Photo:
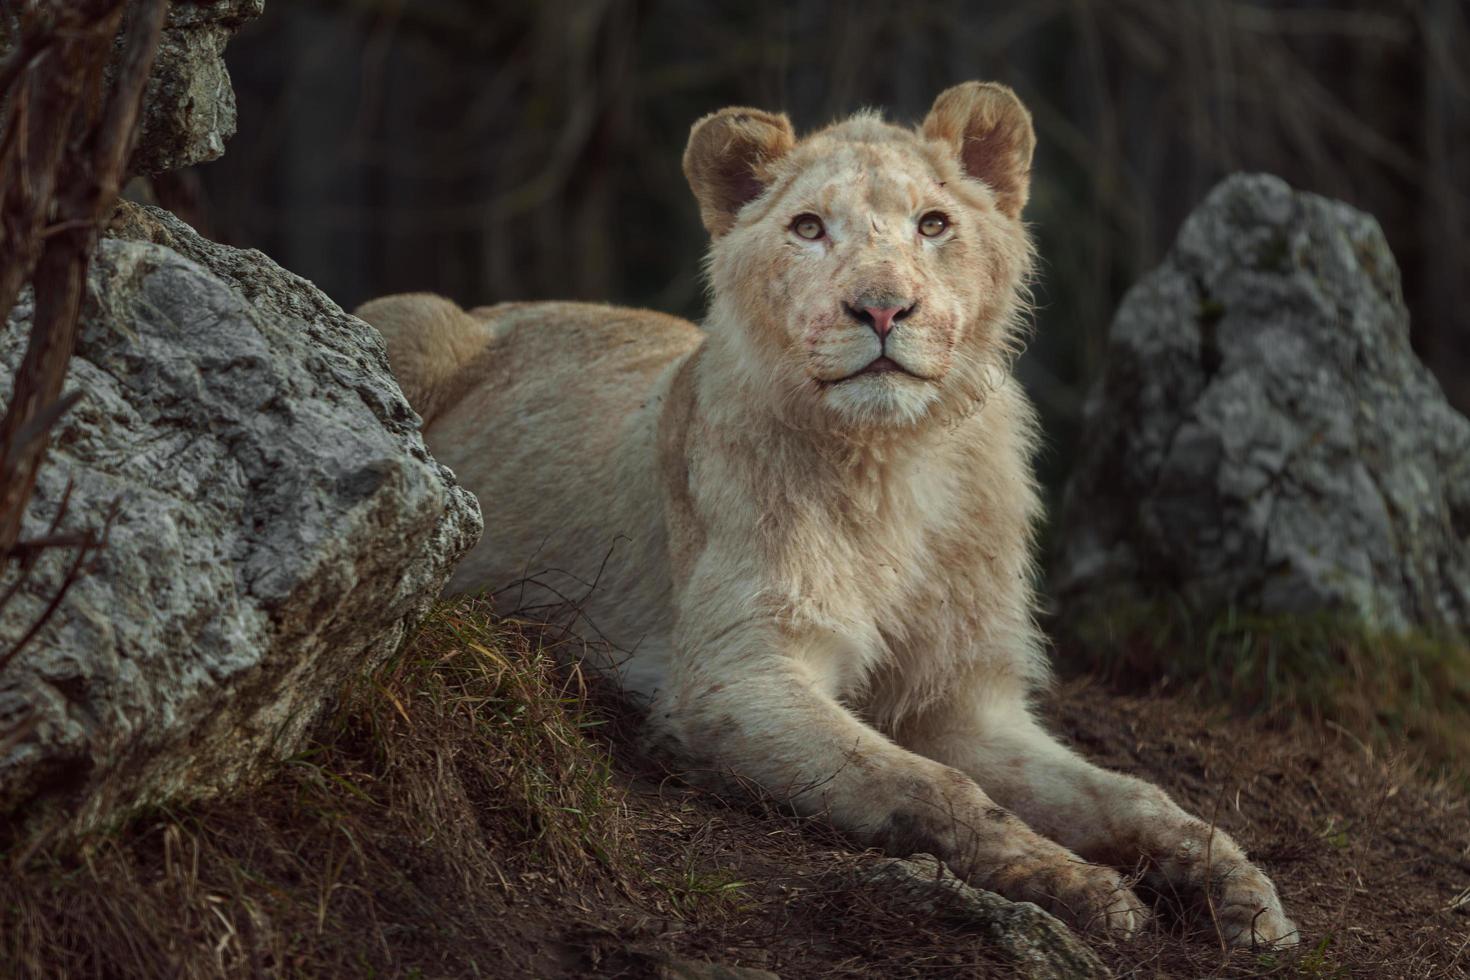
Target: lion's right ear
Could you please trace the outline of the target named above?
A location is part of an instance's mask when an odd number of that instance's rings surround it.
[[[763,191],[768,178],[765,167],[787,153],[795,146],[795,135],[786,115],[739,107],[722,109],[694,123],[683,159],[683,170],[700,207],[702,220],[712,238],[718,238],[730,230],[740,209]]]
[[[966,175],[987,185],[994,191],[998,208],[1011,218],[1018,218],[1028,198],[1031,166],[1036,140],[1030,114],[1012,89],[997,83],[982,83],[972,81],[951,88],[939,94],[922,126],[924,137],[952,145]]]

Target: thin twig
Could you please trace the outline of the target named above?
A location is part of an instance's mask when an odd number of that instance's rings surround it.
[[[90,256],[97,243],[102,221],[115,203],[136,137],[144,93],[167,11],[167,0],[82,0],[63,9],[65,13],[43,38],[32,23],[18,26],[17,59],[0,71],[9,105],[0,139],[0,324],[6,321],[24,282],[30,278],[35,295],[28,341],[0,427],[0,561],[18,560],[22,571],[3,596],[7,603],[30,577],[40,550],[74,547],[74,558],[39,618],[0,657],[0,670],[7,666],[50,620],[90,560],[104,546],[118,506],[115,502],[99,531],[57,535],[70,498],[70,485],[47,534],[21,543],[20,531],[54,425],[81,395],[61,393],[77,336]],[[104,71],[126,11],[128,17],[117,67],[104,99]]]

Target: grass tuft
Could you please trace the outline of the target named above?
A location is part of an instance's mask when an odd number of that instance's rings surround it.
[[[525,863],[567,874],[585,873],[588,860],[615,865],[628,832],[624,802],[614,785],[611,759],[603,747],[585,736],[608,720],[592,707],[581,668],[560,666],[534,633],[492,617],[482,602],[467,600],[438,609],[406,652],[351,693],[331,742],[369,747],[378,771],[391,774],[430,825],[476,827],[482,836],[521,856]]]

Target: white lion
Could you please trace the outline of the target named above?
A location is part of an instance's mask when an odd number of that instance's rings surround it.
[[[1186,813],[1149,782],[1096,768],[1059,743],[1034,719],[1029,701],[1048,673],[1033,613],[1031,536],[1040,509],[1029,461],[1037,438],[1033,412],[1009,370],[1033,251],[1021,216],[1035,139],[1028,113],[1007,87],[972,82],[943,92],[916,131],[862,113],[797,142],[787,117],[739,107],[714,113],[694,125],[683,165],[712,239],[708,267],[713,302],[703,328],[650,311],[566,303],[508,304],[469,311],[427,293],[382,298],[358,311],[385,334],[394,371],[425,422],[428,445],[483,502],[487,531],[451,584],[467,592],[530,577],[522,602],[571,601],[619,654],[599,663],[650,706],[650,723],[697,765],[735,773],[869,843],[900,853],[931,851],[971,883],[1044,906],[1084,928],[1128,935],[1147,912],[1116,871],[1143,865],[1173,885],[1208,891],[1223,934],[1234,944],[1295,942],[1274,887],[1227,835]]]

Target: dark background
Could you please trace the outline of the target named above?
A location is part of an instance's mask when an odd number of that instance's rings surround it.
[[[1240,169],[1276,172],[1296,186],[1346,200],[1380,219],[1402,268],[1415,344],[1461,411],[1470,409],[1470,8],[1466,0],[1262,3],[1213,0],[1033,0],[1025,3],[739,2],[385,0],[268,0],[266,12],[227,49],[239,102],[240,128],[225,158],[184,179],[201,197],[194,217],[219,240],[260,248],[349,308],[375,294],[426,288],[470,304],[525,298],[581,298],[642,305],[698,319],[704,307],[699,263],[706,241],[679,165],[690,122],[725,104],[787,110],[800,132],[871,104],[898,121],[919,121],[940,89],[966,79],[997,79],[1014,87],[1034,113],[1039,139],[1030,218],[1043,254],[1037,329],[1021,373],[1044,412],[1053,449],[1043,467],[1051,482],[1066,469],[1087,384],[1099,368],[1109,321],[1123,291],[1161,258],[1182,219],[1221,175]]]

